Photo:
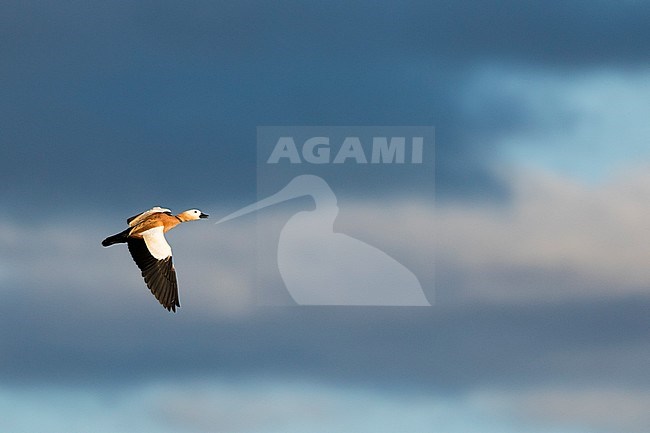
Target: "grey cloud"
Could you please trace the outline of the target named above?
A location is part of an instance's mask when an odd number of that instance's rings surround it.
[[[531,390],[501,391],[478,392],[469,399],[477,406],[494,413],[506,414],[511,418],[529,425],[536,425],[542,428],[560,428],[564,426],[574,426],[595,432],[622,432],[639,433],[644,432],[650,420],[646,409],[650,403],[650,397],[646,392],[635,390],[622,390],[608,387],[600,388],[568,389],[559,386]]]
[[[458,392],[483,386],[529,386],[554,382],[645,387],[645,360],[650,352],[646,339],[648,299],[642,297],[531,305],[452,305],[441,303],[432,308],[269,308],[232,316],[220,315],[212,309],[196,307],[197,303],[218,302],[217,297],[197,297],[187,277],[183,288],[186,302],[178,314],[172,316],[155,305],[125,256],[124,271],[133,270],[134,284],[120,284],[121,279],[107,279],[91,285],[56,281],[42,285],[3,285],[5,312],[0,319],[2,341],[2,382],[18,384],[49,383],[129,383],[170,378],[177,380],[209,376],[248,377],[252,375],[269,375],[371,385],[381,387],[409,386],[429,392]],[[180,279],[191,271],[178,263]]]
[[[436,213],[436,228],[437,261],[441,279],[460,293],[457,299],[469,299],[516,303],[524,301],[551,302],[588,297],[634,296],[648,294],[646,283],[650,275],[643,257],[647,242],[644,238],[644,221],[638,217],[648,213],[643,197],[647,194],[647,176],[641,169],[612,179],[597,189],[565,177],[537,172],[512,172],[504,176],[512,186],[513,198],[508,206],[486,205],[438,206]],[[453,302],[453,294],[447,293],[442,299]]]
[[[645,268],[628,261],[577,261],[568,274],[554,274],[547,261],[557,255],[540,248],[535,241],[551,234],[551,246],[566,239],[561,222],[583,220],[582,207],[560,206],[564,212],[559,220],[531,210],[556,199],[579,203],[589,202],[590,193],[563,183],[537,184],[528,180],[535,193],[517,195],[512,209],[441,207],[438,219],[429,205],[415,202],[396,203],[378,216],[370,204],[340,202],[342,213],[336,229],[374,245],[398,258],[420,277],[428,293],[436,305],[432,308],[253,308],[256,280],[254,219],[235,221],[228,227],[205,224],[183,227],[169,234],[181,283],[183,308],[174,316],[155,306],[125,248],[102,249],[98,241],[119,228],[105,216],[93,219],[78,215],[79,222],[63,221],[40,227],[2,223],[2,243],[12,251],[4,254],[1,290],[6,307],[0,326],[6,349],[1,353],[5,381],[143,380],[149,378],[211,374],[244,375],[267,372],[282,375],[304,375],[328,381],[355,381],[386,386],[404,383],[429,389],[461,390],[480,385],[501,384],[505,386],[558,381],[629,384],[641,385],[648,347],[644,332],[647,328],[647,292],[629,281],[642,282]],[[606,215],[608,207],[626,209],[637,200],[619,191],[636,190],[625,184],[613,187],[599,214]],[[613,225],[605,218],[573,234],[587,242]],[[282,223],[289,215],[281,209],[262,216]],[[432,219],[443,229],[443,237],[429,230]],[[509,230],[526,230],[526,236],[510,239]],[[538,278],[539,286],[523,292],[532,277]],[[437,246],[437,268],[431,268],[431,252]],[[575,250],[577,260],[590,242]],[[278,279],[264,273],[267,284]]]

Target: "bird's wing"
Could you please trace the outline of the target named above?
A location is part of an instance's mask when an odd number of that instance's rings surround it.
[[[127,242],[129,250],[135,262],[140,269],[146,284],[153,294],[163,307],[170,311],[176,311],[176,307],[180,307],[178,296],[178,288],[175,270],[172,261],[171,249],[164,236],[162,226],[153,228],[142,233],[143,238],[129,238]]]
[[[127,223],[131,228],[143,221],[147,217],[152,214],[157,213],[170,213],[171,215],[171,210],[157,206],[148,210],[133,216],[127,219]]]

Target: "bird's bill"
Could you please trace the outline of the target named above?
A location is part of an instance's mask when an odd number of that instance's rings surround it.
[[[203,219],[207,219],[209,216],[208,214],[202,213],[199,216],[199,218]]]
[[[257,202],[240,209],[222,218],[214,224],[219,224],[239,217],[275,204],[301,196],[302,194],[296,194],[288,191],[286,187],[278,192]]]

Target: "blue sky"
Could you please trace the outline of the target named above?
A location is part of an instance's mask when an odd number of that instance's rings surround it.
[[[209,2],[7,2],[0,6],[0,281],[4,309],[0,321],[0,430],[16,432],[99,431],[268,433],[313,431],[432,432],[635,433],[645,431],[650,393],[647,368],[650,357],[647,253],[650,141],[650,74],[646,50],[650,7],[642,2],[584,1],[506,2]],[[271,286],[278,277],[251,267],[256,254],[255,217],[242,218],[227,227],[196,223],[168,234],[181,284],[182,308],[173,316],[154,303],[125,248],[102,249],[100,239],[121,229],[125,218],[157,204],[177,210],[197,207],[217,218],[256,200],[256,128],[262,125],[433,125],[436,133],[435,191],[424,184],[401,196],[379,197],[360,187],[341,202],[337,230],[368,241],[399,258],[419,277],[433,308],[255,308],[258,277]],[[301,203],[259,214],[271,224],[282,224]]]

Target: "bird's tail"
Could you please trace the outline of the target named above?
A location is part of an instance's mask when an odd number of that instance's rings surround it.
[[[118,243],[126,243],[128,238],[128,235],[131,229],[130,227],[122,232],[108,237],[102,241],[102,245],[105,247]]]

